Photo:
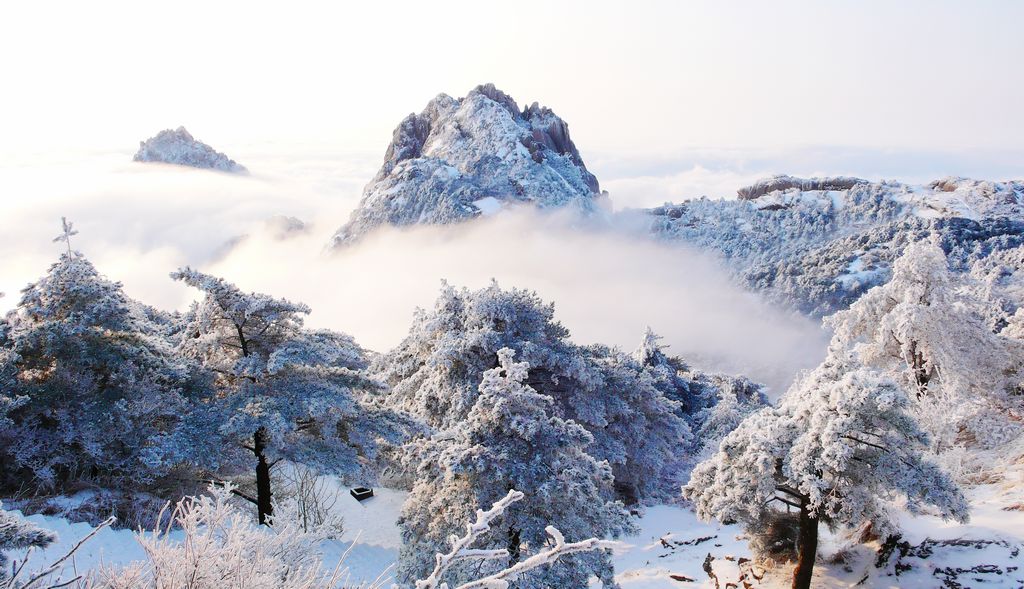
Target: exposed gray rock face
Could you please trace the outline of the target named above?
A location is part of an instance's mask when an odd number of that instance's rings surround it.
[[[420,114],[409,114],[396,128],[381,168],[364,190],[363,197],[348,223],[337,232],[331,246],[348,245],[380,225],[450,224],[494,213],[509,205],[530,204],[541,208],[574,207],[585,213],[598,210],[601,193],[597,179],[588,171],[569,134],[568,125],[548,108],[534,104],[521,111],[514,100],[489,83],[473,89],[465,98],[458,99],[442,94],[432,100]]]
[[[778,175],[760,180],[752,185],[740,188],[737,192],[738,198],[742,200],[752,200],[769,193],[779,191],[783,191],[796,188],[802,191],[818,191],[847,190],[859,184],[867,184],[869,181],[850,177],[830,177],[805,179],[784,175]]]
[[[212,147],[193,138],[183,126],[175,130],[168,129],[160,132],[155,136],[141,143],[139,148],[132,160],[139,162],[157,162],[236,173],[247,173],[247,169],[229,158],[225,154],[215,151]]]
[[[849,178],[800,179],[785,176],[766,179],[739,191],[744,200],[698,199],[645,211],[652,217],[651,231],[658,237],[682,242],[721,254],[736,275],[753,288],[809,314],[819,317],[847,307],[868,289],[889,280],[891,264],[911,242],[928,237],[937,239],[955,269],[964,271],[995,253],[1024,245],[1024,182],[989,182],[950,177],[921,186],[894,182],[871,182]]]

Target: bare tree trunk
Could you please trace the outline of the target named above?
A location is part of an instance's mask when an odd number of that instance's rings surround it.
[[[818,519],[810,513],[807,507],[808,499],[802,498],[801,504],[798,539],[798,552],[797,563],[793,576],[792,589],[810,589],[814,565],[816,557],[818,540]]]
[[[519,562],[521,558],[521,539],[520,530],[510,527],[508,531],[508,538],[509,566],[513,566]]]
[[[268,525],[268,521],[273,515],[272,497],[270,475],[270,468],[265,455],[266,435],[266,430],[261,427],[253,435],[253,451],[257,459],[256,474],[257,502],[258,521],[262,525]]]

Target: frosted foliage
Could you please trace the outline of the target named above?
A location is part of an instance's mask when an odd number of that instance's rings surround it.
[[[434,554],[446,552],[449,537],[476,510],[497,502],[511,489],[521,489],[527,499],[505,511],[502,528],[482,535],[479,542],[487,549],[509,549],[511,566],[540,552],[550,540],[546,528],[552,524],[570,538],[609,537],[632,529],[622,504],[611,500],[613,477],[607,462],[598,462],[583,450],[592,438],[581,426],[548,414],[551,401],[528,386],[529,364],[513,361],[514,351],[504,348],[498,352],[498,367],[485,372],[479,388],[480,395],[464,422],[441,435],[415,442],[411,452],[418,466],[418,478],[399,520],[404,540],[398,572],[399,579],[407,583],[428,574],[433,567]],[[607,587],[615,585],[609,555],[603,551],[564,558],[557,565],[534,571],[516,582],[516,587],[585,587],[590,576],[597,575]],[[449,576],[454,584],[471,580],[476,567],[455,566]]]
[[[935,245],[919,241],[894,263],[892,279],[885,285],[872,289],[848,310],[831,317],[828,322],[835,330],[832,348],[853,350],[861,362],[890,376],[909,391],[916,402],[915,411],[934,438],[934,448],[941,451],[957,441],[955,437],[960,429],[984,446],[1007,441],[1017,430],[1003,420],[989,418],[993,412],[1004,413],[1007,406],[1019,405],[1019,395],[1012,394],[1019,384],[1024,351],[1020,340],[995,334],[981,311],[988,304],[972,294],[978,290],[969,274],[949,272],[944,253]]]
[[[156,162],[238,173],[247,173],[246,168],[232,160],[222,153],[216,151],[208,145],[194,139],[183,126],[175,130],[168,129],[162,131],[142,143],[132,160],[139,162]]]
[[[5,456],[4,470],[46,488],[83,477],[128,486],[150,480],[174,464],[173,452],[166,442],[181,424],[190,377],[186,366],[167,343],[160,315],[125,296],[119,283],[108,281],[79,253],[64,254],[44,277],[26,287],[16,308],[8,315],[0,333],[4,349],[0,354],[0,377],[12,396],[0,401],[7,408],[7,419],[0,423],[0,455]]]
[[[255,293],[245,293],[226,281],[186,268],[171,275],[203,292],[205,296],[185,316],[178,350],[213,373],[218,392],[213,418],[218,420],[218,434],[245,445],[258,429],[264,432],[270,456],[316,465],[335,472],[353,472],[363,467],[362,452],[373,449],[383,414],[362,405],[362,393],[379,389],[379,385],[365,375],[363,353],[350,336],[334,332],[304,329],[303,318],[310,310],[306,305]]]
[[[693,502],[701,518],[743,522],[750,527],[762,524],[769,510],[803,504],[812,515],[835,527],[856,527],[869,522],[879,535],[894,531],[894,519],[890,511],[899,499],[912,514],[932,509],[944,518],[966,521],[968,512],[966,500],[946,473],[923,457],[928,439],[909,411],[911,402],[898,384],[869,370],[832,358],[804,376],[782,397],[778,407],[766,408],[748,417],[723,440],[717,453],[696,467],[684,492]]]
[[[422,113],[407,116],[395,130],[381,169],[365,189],[360,203],[348,223],[335,234],[332,244],[338,246],[352,243],[380,225],[445,224],[468,220],[508,205],[527,203],[541,208],[570,207],[585,214],[598,211],[599,188],[597,180],[586,168],[570,137],[567,124],[548,109],[534,104],[521,111],[510,97],[488,84],[476,88],[459,100],[443,94],[430,101]]]
[[[496,283],[478,291],[458,290],[445,284],[432,311],[418,311],[407,338],[395,349],[375,361],[373,369],[391,388],[388,403],[421,418],[431,427],[441,432],[464,421],[478,398],[483,374],[494,366],[497,352],[504,347],[516,350],[517,357],[531,366],[528,385],[550,400],[551,413],[582,425],[595,439],[587,451],[600,460],[610,462],[625,493],[639,499],[670,491],[678,486],[675,458],[687,455],[691,438],[682,399],[669,397],[654,368],[643,365],[632,356],[604,346],[581,347],[570,342],[568,331],[554,318],[554,308],[529,291],[517,289],[502,290]]]

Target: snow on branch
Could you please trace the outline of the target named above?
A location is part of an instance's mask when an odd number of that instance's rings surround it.
[[[467,533],[461,537],[451,536],[452,548],[447,554],[436,554],[436,567],[426,579],[416,581],[416,589],[448,589],[448,584],[438,582],[455,562],[466,560],[495,560],[510,557],[506,549],[488,550],[469,548],[478,538],[490,530],[490,523],[505,513],[510,505],[524,498],[524,493],[511,489],[506,496],[497,502],[488,511],[476,510],[476,521],[467,524]],[[564,538],[560,531],[553,526],[547,526],[546,531],[554,544],[549,548],[494,574],[462,584],[455,589],[507,589],[509,581],[529,571],[554,562],[563,556],[581,552],[614,547],[616,542],[593,538],[573,543],[565,543]]]

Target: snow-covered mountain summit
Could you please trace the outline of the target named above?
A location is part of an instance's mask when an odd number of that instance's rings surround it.
[[[349,244],[379,225],[448,224],[494,213],[506,206],[523,203],[545,208],[572,206],[584,212],[597,211],[601,194],[597,179],[587,169],[569,134],[568,125],[552,111],[535,103],[521,111],[513,99],[490,84],[476,87],[460,100],[441,93],[429,103],[421,113],[408,115],[396,128],[381,168],[364,190],[363,198],[347,224],[338,231],[331,242],[333,246]]]
[[[141,143],[139,148],[132,160],[139,162],[158,162],[237,173],[246,173],[247,169],[224,154],[216,151],[212,147],[193,138],[191,134],[182,126],[175,130],[169,129],[161,131],[156,135]]]

